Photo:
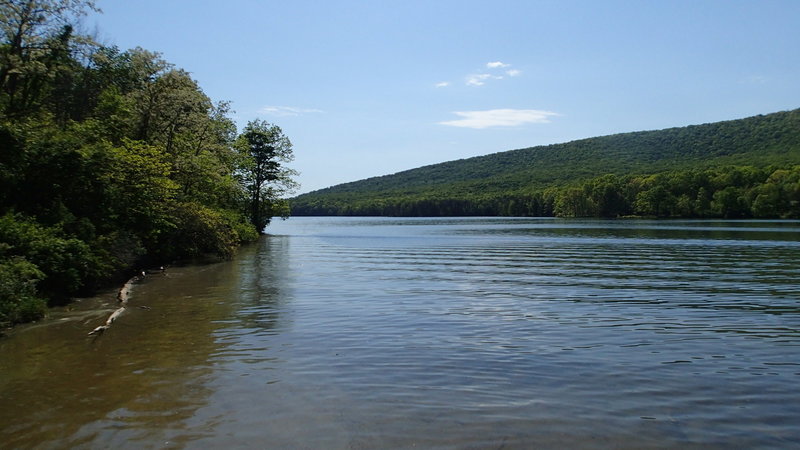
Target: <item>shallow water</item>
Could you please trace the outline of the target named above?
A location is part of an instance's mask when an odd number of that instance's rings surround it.
[[[269,226],[270,236],[242,250],[234,261],[206,266],[172,268],[135,286],[127,312],[99,339],[85,336],[115,309],[113,292],[84,300],[38,324],[19,328],[0,342],[0,447],[111,447],[428,448],[665,448],[798,447],[800,438],[800,223],[775,221],[569,221],[549,219],[483,219],[295,218]]]

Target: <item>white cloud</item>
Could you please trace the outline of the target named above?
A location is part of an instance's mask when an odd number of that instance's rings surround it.
[[[495,110],[475,111],[469,111],[453,112],[462,118],[450,121],[439,122],[439,124],[450,126],[479,129],[483,129],[493,127],[510,127],[533,123],[549,123],[551,117],[560,115],[558,113],[540,110],[514,109],[493,109]]]
[[[507,77],[516,77],[521,75],[523,71],[516,69],[509,69],[512,65],[498,61],[490,62],[485,64],[488,70],[470,74],[464,77],[465,85],[475,87],[484,85],[491,80],[501,80]],[[436,88],[449,86],[452,84],[446,81],[435,84]],[[505,69],[508,70],[499,71],[493,69]]]
[[[468,75],[466,78],[466,84],[473,86],[480,86],[485,84],[485,80],[491,76],[488,74],[475,74],[473,75]]]
[[[484,73],[479,74],[471,74],[466,77],[466,84],[470,86],[481,86],[485,84],[486,80],[493,79],[501,79],[504,77]]]
[[[483,73],[471,74],[466,77],[466,84],[469,86],[482,86],[489,80],[499,80],[504,79],[504,75],[496,75],[490,71],[490,73]],[[504,69],[510,67],[512,65],[498,61],[486,63],[486,67],[489,69]],[[516,69],[509,69],[504,71],[505,76],[514,77],[521,75],[523,71]]]
[[[282,117],[293,116],[298,116],[304,114],[318,113],[322,113],[324,111],[317,109],[307,108],[303,108],[287,106],[265,106],[258,111],[259,113],[264,114]]]
[[[486,64],[487,69],[488,68],[505,68],[510,66],[510,64],[506,64],[499,61],[495,61],[497,62],[490,62]]]

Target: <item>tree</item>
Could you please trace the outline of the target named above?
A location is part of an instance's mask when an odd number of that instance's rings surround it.
[[[590,180],[584,184],[593,203],[596,209],[593,215],[603,217],[616,217],[628,213],[627,206],[622,194],[622,184],[620,179],[616,175],[609,174],[598,178]]]
[[[298,173],[282,164],[293,161],[292,144],[279,127],[265,121],[255,120],[249,122],[236,142],[236,146],[242,157],[241,167],[239,171],[240,179],[246,190],[248,197],[246,201],[246,213],[258,232],[263,234],[272,217],[288,215],[288,205],[282,197],[293,192],[298,185],[290,178]]]
[[[733,219],[745,217],[749,214],[749,208],[744,201],[741,189],[733,186],[729,186],[714,193],[712,204],[712,208],[716,214],[726,219]]]
[[[596,208],[592,201],[586,194],[582,188],[576,187],[571,187],[563,190],[557,198],[554,209],[555,215],[562,217],[591,217]]]
[[[87,38],[72,36],[72,23],[79,17],[85,15],[89,11],[98,11],[93,0],[1,0],[0,5],[0,93],[4,94],[3,105],[4,113],[15,113],[24,112],[43,89],[43,80],[57,76],[60,71],[53,66],[64,61],[63,55],[69,52],[69,45],[72,40],[79,44],[91,43]]]

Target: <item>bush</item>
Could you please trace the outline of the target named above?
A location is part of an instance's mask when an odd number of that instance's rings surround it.
[[[259,234],[254,226],[241,214],[230,211],[224,211],[221,213],[223,218],[236,233],[238,236],[239,243],[251,242],[256,240],[259,238]]]
[[[44,274],[33,264],[21,258],[13,258],[0,264],[0,326],[4,326],[36,320],[44,316],[46,308],[46,302],[36,296],[36,283],[44,278]]]
[[[236,248],[240,242],[240,236],[228,220],[219,212],[194,202],[175,204],[171,215],[174,222],[174,227],[171,231],[161,234],[155,248],[151,249],[150,253],[158,255],[165,260],[188,259],[214,257],[229,259],[234,255]]]
[[[34,264],[43,275],[39,284],[39,291],[54,299],[66,298],[75,294],[82,288],[87,280],[103,270],[97,257],[93,253],[87,243],[75,238],[63,237],[61,231],[56,228],[42,226],[21,216],[8,213],[0,218],[0,242],[5,246],[0,252],[0,257],[20,257]]]

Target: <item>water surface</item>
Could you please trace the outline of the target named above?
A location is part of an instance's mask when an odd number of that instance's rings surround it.
[[[295,218],[269,226],[270,236],[242,250],[234,261],[199,267],[176,267],[135,287],[128,310],[101,338],[85,336],[115,308],[113,291],[76,304],[41,323],[19,328],[0,342],[0,440],[5,447],[112,447],[431,448],[663,448],[800,447],[800,239],[800,223],[783,221],[569,221],[550,219],[483,219]]]

